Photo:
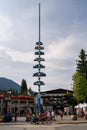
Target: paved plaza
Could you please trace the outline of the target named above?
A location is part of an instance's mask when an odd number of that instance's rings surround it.
[[[78,120],[72,120],[72,116],[63,116],[63,118],[62,120],[60,116],[58,116],[54,119],[56,119],[56,121],[51,121],[51,124],[48,122],[48,126],[50,124],[51,125],[52,125],[56,124],[54,125],[59,124],[72,124],[83,123],[87,123],[87,119],[81,118],[76,119]],[[3,125],[7,124],[5,125],[11,125],[9,124],[14,125],[25,125],[23,124],[29,125],[33,125],[29,122],[26,122],[26,117],[17,117],[17,122],[14,121],[14,118],[12,122],[5,122],[7,123],[3,122],[0,122],[0,126],[1,125],[5,124]],[[45,125],[46,125],[46,124],[45,123]]]

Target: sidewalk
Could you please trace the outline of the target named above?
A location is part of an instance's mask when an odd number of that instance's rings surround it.
[[[60,117],[56,118],[56,120],[55,124],[76,124],[83,123],[87,123],[87,120],[83,118],[77,118],[77,120],[72,120],[72,117],[70,116],[64,116],[62,120],[61,121]]]
[[[76,120],[72,120],[71,116],[64,116],[62,120],[61,119],[59,116],[57,118],[56,116],[56,121],[52,121],[50,125],[54,125],[63,124],[76,124],[83,123],[87,123],[87,120],[83,118],[79,118]],[[0,125],[36,125],[34,124],[29,123],[31,122],[26,122],[26,118],[24,117],[18,117],[17,120],[17,122],[11,121],[13,122],[0,122]],[[44,125],[46,125],[45,123]],[[40,123],[40,125],[41,125],[41,124]]]
[[[14,122],[5,122],[7,123],[4,122],[0,123],[0,129],[3,128],[4,129],[5,128],[9,128],[5,130],[11,129],[16,130],[58,130],[56,129],[61,130],[59,129],[63,130],[59,127],[63,126],[64,130],[66,126],[67,128],[67,125],[76,124],[87,123],[87,120],[82,118],[78,118],[77,120],[72,120],[71,117],[64,116],[63,119],[62,121],[60,117],[58,117],[57,116],[56,121],[52,121],[50,125],[50,123],[48,124],[31,124],[30,122],[26,122],[25,119],[25,117],[18,117],[18,121],[16,122],[12,121]]]

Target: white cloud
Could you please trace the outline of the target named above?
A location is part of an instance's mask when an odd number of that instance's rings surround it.
[[[0,42],[7,42],[11,40],[12,32],[11,27],[12,29],[12,23],[11,18],[6,15],[2,14],[0,14]]]
[[[53,43],[48,45],[47,52],[47,56],[46,54],[47,58],[48,59],[63,59],[61,60],[71,58],[70,52],[71,54],[72,52],[72,50],[76,43],[78,39],[76,39],[76,37],[72,35],[70,35],[64,38],[59,39],[58,41],[54,42]]]
[[[74,54],[75,55],[73,51],[73,50],[75,47],[76,42],[78,42],[78,38],[77,40],[76,37],[74,35],[70,35],[64,38],[61,38],[58,40],[52,43],[47,46],[46,55],[45,57],[47,66],[54,69],[72,69],[73,67],[72,62],[74,58]]]
[[[23,52],[15,50],[10,50],[9,48],[6,52],[8,56],[9,55],[11,57],[14,62],[18,62],[16,61],[21,62],[32,63],[33,59],[34,59],[34,55],[32,51],[30,52]]]
[[[34,52],[33,51],[25,52],[15,50],[2,46],[0,46],[0,57],[5,59],[9,59],[13,61],[14,62],[21,62],[28,63],[32,63],[32,62],[34,58]]]
[[[78,32],[70,34],[68,36],[59,38],[57,41],[53,42],[50,45],[49,43],[46,50],[46,54],[45,57],[47,66],[55,69],[73,69],[76,58],[77,59],[81,49],[83,48],[85,50],[87,48],[86,43],[87,40],[85,36],[86,36],[86,33],[82,32]]]

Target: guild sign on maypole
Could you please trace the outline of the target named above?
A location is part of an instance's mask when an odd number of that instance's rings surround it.
[[[43,58],[42,59],[42,55],[44,55],[43,49],[44,51],[43,43],[42,43],[40,38],[41,32],[40,28],[41,30],[40,23],[41,23],[40,18],[40,2],[39,5],[39,40],[40,41],[36,42],[35,51],[36,49],[35,54],[36,55],[38,56],[33,60],[37,62],[37,63],[39,63],[32,67],[36,69],[37,69],[38,72],[34,73],[33,76],[33,77],[37,77],[38,79],[35,83],[34,81],[34,85],[37,85],[38,87],[38,100],[37,101],[38,105],[37,103],[38,107],[38,114],[41,113],[41,98],[40,100],[41,96],[40,95],[41,85],[45,85],[45,84],[42,80],[41,82],[41,77],[43,77],[47,75],[43,72],[41,72],[41,69],[44,69],[46,67],[40,63],[46,60]]]

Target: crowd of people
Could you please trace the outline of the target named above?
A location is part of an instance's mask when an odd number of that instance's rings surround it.
[[[48,112],[50,111],[47,111],[43,113],[37,114],[37,115],[33,113],[34,114],[29,113],[29,111],[27,111],[26,116],[26,121],[30,121],[32,123],[36,123],[40,122],[44,123],[44,121],[52,123],[51,122],[51,121],[55,121],[55,115],[54,111]]]
[[[43,122],[47,122],[51,123],[51,121],[55,121],[57,119],[54,117],[58,114],[59,115],[62,120],[63,118],[63,112],[60,110],[59,109],[57,114],[56,112],[52,110],[53,111],[46,111],[42,113],[38,114],[34,113],[32,113],[28,110],[26,110],[25,115],[27,123],[28,122],[35,123],[40,122],[45,123]],[[6,115],[4,117],[4,121],[7,122],[11,122],[12,121],[17,122],[17,117],[19,116],[17,111],[14,111],[16,112],[12,115],[10,111],[8,111]]]
[[[77,120],[77,117],[81,118],[79,117],[87,119],[87,112],[84,112],[83,109],[80,109],[77,113],[77,111],[75,108],[73,114],[70,114],[69,112],[65,114],[65,112],[64,112],[60,109],[59,109],[55,111],[54,110],[50,111],[45,111],[39,114],[34,113],[28,110],[25,110],[23,116],[24,118],[25,116],[26,121],[25,119],[26,122],[35,123],[41,123],[39,122],[43,123],[48,122],[46,123],[51,123],[51,121],[54,121],[58,118],[56,117],[60,117],[61,121],[62,120],[64,115],[72,115],[72,119],[75,120]],[[11,122],[12,121],[17,122],[18,117],[21,116],[19,112],[17,111],[14,112],[14,114],[11,114],[10,109],[5,115],[3,119],[4,122]]]
[[[56,117],[56,113],[52,110],[53,111],[46,111],[43,113],[41,113],[37,115],[33,113],[32,115],[27,109],[26,116],[26,121],[30,121],[32,123],[43,122],[41,123],[47,122],[51,123],[51,121],[55,121],[56,120],[55,115]],[[60,109],[58,112],[58,113],[61,119],[63,119],[63,113]]]

